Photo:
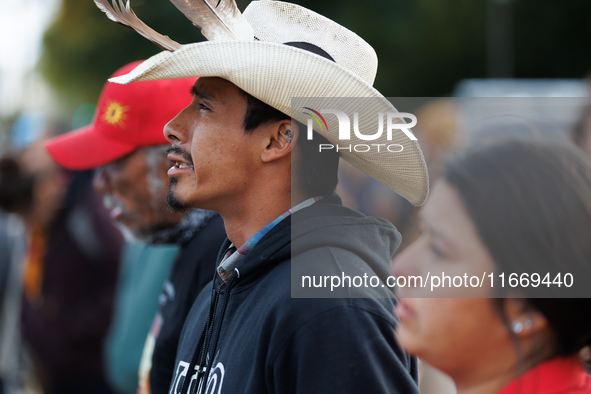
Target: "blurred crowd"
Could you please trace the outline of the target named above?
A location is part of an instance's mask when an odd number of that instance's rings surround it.
[[[210,280],[214,262],[225,235],[221,218],[213,212],[196,209],[183,213],[172,212],[166,204],[169,162],[166,156],[168,145],[162,133],[165,123],[186,105],[194,79],[137,84],[132,90],[108,83],[102,97],[100,111],[108,116],[96,116],[92,124],[71,133],[63,126],[36,113],[24,113],[13,124],[9,146],[5,148],[0,159],[0,393],[40,392],[47,393],[122,393],[150,392],[150,381],[160,390],[168,390],[178,340],[184,317],[202,287]],[[126,108],[112,103],[143,100],[144,106],[130,120],[124,112]],[[119,133],[112,134],[124,119],[133,130],[122,145]],[[147,88],[153,96],[153,101],[143,97]],[[138,63],[132,63],[120,72],[133,68]],[[152,366],[153,356],[160,361]]]

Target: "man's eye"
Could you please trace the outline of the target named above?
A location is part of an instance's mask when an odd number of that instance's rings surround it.
[[[198,104],[198,105],[200,109],[209,110],[209,108],[203,104],[201,103]]]

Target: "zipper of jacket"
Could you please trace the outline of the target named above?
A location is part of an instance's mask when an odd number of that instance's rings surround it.
[[[220,316],[219,320],[215,326],[217,326],[217,330],[215,332],[215,337],[212,343],[211,352],[207,349],[207,353],[210,353],[210,356],[207,367],[203,376],[204,382],[201,388],[201,394],[205,394],[207,389],[208,377],[210,373],[214,361],[218,343],[224,319],[227,306],[230,296],[230,292],[235,279],[238,277],[233,275],[232,275],[226,284],[226,287],[221,308]]]
[[[228,302],[230,291],[235,278],[238,277],[233,275],[227,283],[222,284],[219,290],[216,290],[215,283],[215,276],[212,286],[212,293],[207,322],[203,330],[198,343],[193,352],[193,356],[189,366],[181,392],[181,394],[196,394],[202,380],[203,382],[201,392],[205,392],[208,383],[207,378],[211,369],[221,330],[221,327]],[[222,288],[225,288],[220,318],[218,323],[215,320],[217,309]],[[198,367],[197,376],[195,380],[195,384],[190,393],[189,392],[192,378],[191,375],[197,364]],[[210,353],[211,340],[214,333],[214,329],[216,334],[213,346]],[[211,354],[208,361],[207,358],[208,354]],[[207,367],[204,366],[207,362]]]
[[[180,394],[189,394],[190,383],[192,379],[192,372],[197,364],[198,367],[196,382],[196,388],[201,378],[202,374],[204,371],[203,362],[197,363],[200,353],[203,357],[203,352],[208,346],[209,341],[207,338],[212,327],[213,317],[215,314],[219,297],[219,293],[216,291],[215,284],[215,280],[217,275],[217,271],[214,275],[214,282],[212,285],[212,291],[210,304],[207,321],[203,329],[199,340],[193,352],[193,356],[189,365]],[[202,351],[198,352],[200,348]]]

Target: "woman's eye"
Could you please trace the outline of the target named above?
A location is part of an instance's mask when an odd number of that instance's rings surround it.
[[[430,248],[431,250],[436,259],[441,259],[444,257],[443,254],[440,249],[436,246],[432,244],[431,243]]]

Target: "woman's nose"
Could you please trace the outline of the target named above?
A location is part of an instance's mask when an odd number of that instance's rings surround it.
[[[419,270],[418,266],[418,262],[417,255],[420,250],[422,241],[421,237],[420,237],[408,246],[402,251],[394,257],[391,264],[390,269],[391,274],[396,277],[407,277],[415,273]]]

